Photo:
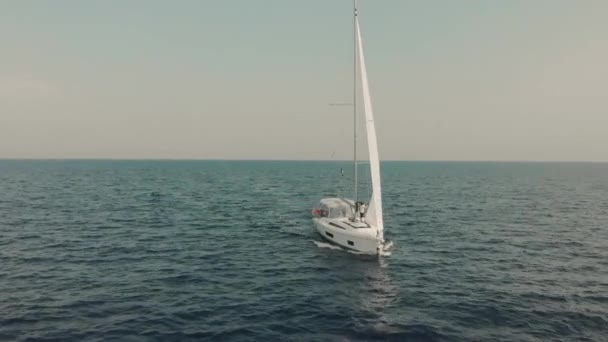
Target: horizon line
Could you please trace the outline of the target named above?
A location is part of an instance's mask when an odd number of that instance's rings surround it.
[[[44,158],[22,157],[0,157],[0,161],[93,161],[250,161],[273,162],[279,161],[290,162],[353,162],[353,159],[293,159],[271,158],[141,158],[137,157],[133,158],[122,158],[102,157],[98,158],[82,157],[56,157]],[[495,163],[596,163],[601,164],[608,163],[608,160],[515,160],[502,160],[448,159],[385,159],[380,162],[442,162]],[[358,162],[361,164],[369,163],[365,159]]]

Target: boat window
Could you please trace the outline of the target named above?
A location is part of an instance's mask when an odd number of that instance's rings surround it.
[[[326,235],[332,238],[334,237],[332,233],[326,232],[325,233]]]
[[[349,245],[354,246],[354,242],[349,240],[347,241]]]
[[[331,208],[328,214],[328,217],[331,218],[340,218],[345,217],[347,216],[346,209],[343,207],[339,207],[335,208]]]

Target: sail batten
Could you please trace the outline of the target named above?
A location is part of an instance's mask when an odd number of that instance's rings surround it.
[[[367,222],[376,227],[379,239],[383,239],[383,216],[379,157],[375,124],[366,67],[358,16],[359,15],[355,15],[356,43],[358,47],[358,58],[362,92],[363,103],[364,107],[366,128],[369,159],[370,173],[372,184],[372,193],[366,215]]]

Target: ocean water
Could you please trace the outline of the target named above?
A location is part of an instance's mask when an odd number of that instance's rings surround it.
[[[349,195],[350,163],[333,162],[175,161],[0,161],[0,340],[35,341],[375,341],[608,341],[608,164],[564,163],[383,162],[382,167],[387,238],[395,243],[390,255],[379,258],[353,254],[323,242],[313,229],[309,211],[322,195]]]

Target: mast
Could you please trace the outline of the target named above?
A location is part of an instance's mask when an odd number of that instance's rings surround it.
[[[358,173],[357,150],[357,95],[357,36],[357,0],[353,0],[354,13],[353,22],[353,89],[353,118],[354,146],[354,190],[354,199],[355,203],[358,202]],[[357,214],[355,212],[355,217]]]

